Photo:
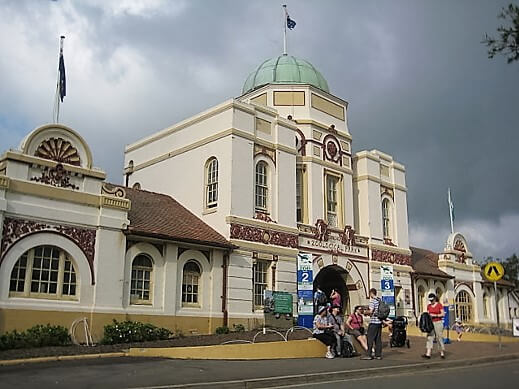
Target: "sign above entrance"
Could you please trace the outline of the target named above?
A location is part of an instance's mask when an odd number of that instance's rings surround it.
[[[498,262],[489,262],[485,267],[483,272],[486,279],[490,281],[495,282],[501,279],[504,275],[504,269],[502,265]]]
[[[348,245],[343,243],[342,237],[338,234],[330,233],[327,240],[321,240],[312,235],[300,234],[299,239],[299,247],[302,249],[306,249],[310,251],[323,251],[346,256],[350,255],[352,256],[366,258],[367,260],[368,254],[367,247],[364,247],[356,245]]]

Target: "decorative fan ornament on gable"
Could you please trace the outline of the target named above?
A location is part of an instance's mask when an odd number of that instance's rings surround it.
[[[66,163],[71,165],[80,166],[80,157],[78,152],[76,148],[68,141],[61,138],[55,138],[53,137],[43,141],[38,147],[35,153],[35,156],[46,159],[51,160],[62,163]]]

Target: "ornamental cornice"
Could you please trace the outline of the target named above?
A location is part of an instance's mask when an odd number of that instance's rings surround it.
[[[411,256],[406,254],[392,252],[374,249],[375,250],[371,250],[371,259],[375,261],[394,264],[410,266],[412,265],[411,260]]]
[[[231,216],[227,216],[225,220],[227,224],[238,224],[270,229],[271,230],[289,233],[295,234],[297,235],[300,231],[296,228],[280,225],[271,221],[272,222],[265,221],[261,219],[253,219],[245,218],[233,215],[229,215]]]
[[[95,284],[94,273],[94,263],[95,253],[96,233],[96,229],[89,229],[66,225],[53,224],[23,219],[5,218],[2,233],[2,240],[0,248],[0,265],[6,254],[13,245],[20,240],[32,234],[40,232],[48,232],[60,234],[72,240],[82,251],[87,259],[90,268],[92,284]]]
[[[55,161],[35,156],[28,155],[13,151],[8,151],[1,156],[0,162],[8,160],[12,160],[29,164],[39,166],[51,168],[55,168],[60,163]],[[94,169],[90,169],[68,164],[63,164],[66,166],[67,170],[73,173],[95,178],[100,179],[106,179],[106,173],[100,170]]]
[[[298,236],[299,235],[276,231],[272,229],[262,228],[239,224],[235,223],[231,223],[230,228],[230,238],[260,243],[267,245],[273,245],[297,249],[298,247]]]

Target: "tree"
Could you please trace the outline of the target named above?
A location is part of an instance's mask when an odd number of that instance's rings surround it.
[[[507,280],[515,283],[515,287],[519,289],[519,258],[515,253],[502,262],[504,268],[505,274],[503,278]]]
[[[498,17],[507,21],[507,23],[511,23],[511,26],[506,26],[502,25],[496,30],[500,35],[496,38],[485,34],[485,38],[481,43],[485,44],[488,48],[488,57],[493,59],[495,55],[500,54],[507,57],[507,64],[519,60],[519,6],[510,3],[508,7],[504,7]]]
[[[483,268],[487,263],[495,261],[500,262],[503,266],[505,274],[504,273],[503,279],[514,283],[516,289],[519,289],[519,258],[515,253],[504,260],[497,259],[499,258],[487,257],[482,264]]]

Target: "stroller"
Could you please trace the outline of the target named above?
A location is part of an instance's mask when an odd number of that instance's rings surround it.
[[[403,316],[399,316],[394,319],[392,323],[392,334],[390,338],[390,347],[404,347],[405,344],[410,349],[410,342],[407,338],[407,334],[406,329],[408,322],[407,317]]]

